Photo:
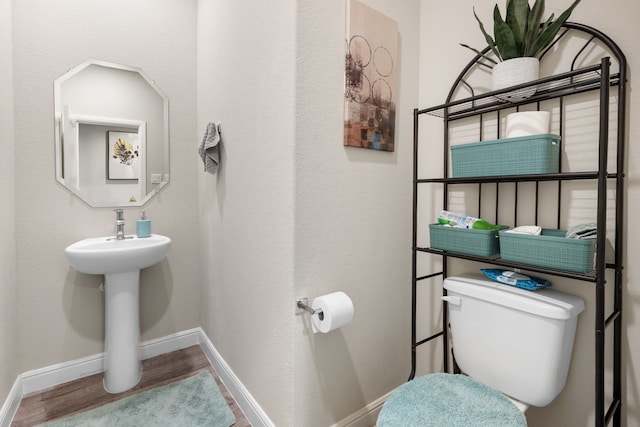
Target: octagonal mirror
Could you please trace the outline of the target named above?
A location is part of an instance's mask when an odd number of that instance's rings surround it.
[[[168,98],[157,85],[140,69],[123,65],[94,60],[89,60],[75,67],[54,82],[54,91],[56,179],[70,191],[92,207],[113,207],[142,206],[169,182]]]

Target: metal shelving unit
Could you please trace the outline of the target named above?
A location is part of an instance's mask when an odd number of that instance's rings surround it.
[[[412,365],[409,381],[416,375],[418,347],[438,338],[443,338],[443,359],[445,370],[449,371],[448,318],[446,309],[442,311],[442,330],[428,337],[418,339],[416,320],[418,311],[417,290],[421,282],[440,276],[445,279],[449,262],[461,259],[548,274],[590,284],[594,287],[595,303],[594,343],[595,349],[595,406],[596,426],[621,425],[622,400],[621,371],[622,288],[623,284],[624,156],[626,140],[626,82],[627,64],[624,54],[610,38],[596,29],[578,23],[566,23],[554,43],[542,56],[541,62],[549,52],[566,44],[577,46],[575,55],[568,71],[499,91],[476,94],[469,78],[473,73],[487,66],[479,54],[465,67],[455,81],[444,104],[425,109],[414,109],[413,241],[412,274],[412,335],[411,354]],[[418,217],[419,205],[419,185],[442,185],[444,194],[443,209],[448,208],[450,190],[461,184],[477,184],[478,206],[483,202],[483,191],[489,187],[495,196],[496,223],[498,223],[498,204],[500,187],[506,184],[515,186],[514,205],[514,218],[518,218],[518,184],[523,183],[534,183],[536,221],[540,210],[539,183],[557,182],[557,229],[560,224],[563,207],[562,185],[570,181],[592,182],[598,194],[594,208],[598,226],[594,271],[585,274],[539,267],[506,261],[497,256],[486,258],[418,246],[418,231],[427,219]],[[449,151],[450,127],[460,119],[479,118],[479,136],[483,139],[483,118],[490,113],[500,123],[501,112],[526,105],[540,107],[542,103],[556,102],[561,137],[564,130],[563,110],[566,101],[576,95],[590,93],[598,100],[599,110],[597,143],[598,159],[597,170],[575,172],[563,171],[561,150],[560,173],[537,175],[521,175],[463,178],[451,178],[449,171]],[[419,176],[419,143],[420,117],[425,115],[440,117],[444,123],[443,143],[444,147],[443,175],[435,178]],[[610,402],[605,402],[605,334],[613,334],[611,354],[612,378]],[[442,271],[418,275],[418,256],[434,255],[442,257]],[[510,102],[497,96],[533,86],[537,88],[531,97]],[[577,67],[595,48],[604,52],[597,64]],[[606,262],[605,251],[608,237],[613,240],[614,258],[612,262]],[[607,314],[605,308],[605,289],[613,294],[613,309]],[[614,235],[607,236],[606,226],[608,214],[615,224]],[[608,171],[610,147],[615,149],[615,170]],[[607,193],[614,190],[614,209],[607,205]],[[606,276],[608,271],[613,271],[613,283],[607,283]],[[468,92],[470,96],[454,99],[461,92]],[[614,104],[614,119],[609,117]],[[610,129],[610,120],[615,122],[615,127]],[[571,142],[563,139],[562,147]]]

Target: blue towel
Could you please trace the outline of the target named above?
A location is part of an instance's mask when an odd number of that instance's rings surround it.
[[[431,374],[417,378],[402,385],[387,399],[377,420],[376,427],[516,427],[527,425],[525,416],[512,402],[499,392],[467,376],[450,374]]]

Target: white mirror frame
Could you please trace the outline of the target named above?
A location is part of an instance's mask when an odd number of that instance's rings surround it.
[[[76,196],[92,207],[113,207],[142,206],[169,183],[169,163],[168,98],[156,84],[153,80],[149,79],[141,69],[133,67],[96,60],[88,60],[75,67],[54,82],[55,112],[55,158],[56,180]],[[147,141],[147,122],[125,118],[103,117],[74,113],[69,106],[63,106],[61,91],[62,84],[90,65],[96,65],[117,70],[131,71],[140,75],[146,82],[163,100],[162,154],[164,158],[163,170],[157,171],[147,178],[147,164],[146,157],[148,145]],[[143,159],[141,159],[137,191],[130,190],[131,197],[121,195],[115,198],[102,195],[94,198],[96,191],[82,191],[78,181],[78,176],[80,168],[80,159],[79,134],[81,125],[89,125],[111,127],[118,129],[129,129],[139,135],[140,149]],[[65,140],[65,130],[70,137],[69,141],[76,145],[74,149],[64,151],[69,158],[65,159],[63,152]],[[147,192],[147,180],[151,183],[149,192]],[[105,151],[105,164],[108,159]]]

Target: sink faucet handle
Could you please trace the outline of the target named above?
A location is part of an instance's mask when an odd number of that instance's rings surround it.
[[[121,240],[125,239],[124,230],[125,223],[123,215],[123,209],[113,209],[116,213],[116,238],[117,240]]]

